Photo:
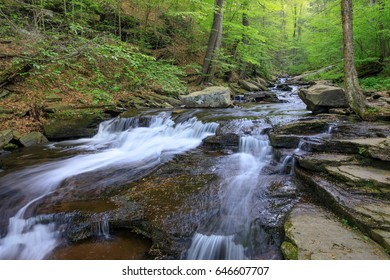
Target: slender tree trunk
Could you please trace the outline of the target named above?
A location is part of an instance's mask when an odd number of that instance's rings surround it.
[[[379,0],[378,2],[379,6],[379,24],[378,24],[380,52],[380,61],[383,62],[389,55],[389,45],[388,41],[386,41],[384,33],[384,25],[382,17],[385,10],[385,3],[383,0]]]
[[[249,27],[249,19],[247,14],[247,10],[249,5],[249,1],[245,1],[243,5],[244,5],[244,11],[242,15],[242,23],[244,31],[243,34],[242,38],[242,42],[245,47],[249,44],[249,41],[247,33],[247,27]],[[248,66],[246,62],[244,62],[243,61],[242,66],[240,73],[240,79],[245,79],[246,77],[246,71]]]
[[[202,69],[202,75],[199,80],[199,83],[208,82],[212,80],[215,69],[213,63],[217,58],[221,42],[222,36],[223,9],[224,0],[215,0],[215,6],[213,23],[209,38],[208,46],[205,57]]]
[[[40,8],[41,20],[41,24],[42,30],[46,31],[45,30],[45,25],[44,10],[44,0],[41,0],[40,2],[41,10]]]
[[[372,7],[375,3],[375,0],[370,0],[370,4]]]
[[[67,13],[67,1],[65,0],[63,1],[64,9],[64,15],[68,14]]]
[[[295,40],[297,33],[297,23],[298,19],[297,10],[297,4],[294,4],[293,10],[294,20],[293,36],[294,41]]]
[[[298,21],[298,41],[301,41],[302,29],[302,16],[303,4],[301,4],[300,7],[300,9]]]
[[[74,1],[76,0],[72,0],[72,19],[73,25],[75,22],[75,5]]]
[[[121,2],[123,1],[119,0],[118,0],[117,5],[118,21],[118,35],[120,39],[122,38],[122,34],[121,19]]]
[[[362,93],[359,85],[357,72],[355,66],[354,54],[353,39],[353,13],[352,0],[341,0],[341,13],[342,17],[343,37],[344,66],[344,75],[345,91],[348,102],[353,111],[363,118],[364,116],[366,106],[365,99]]]

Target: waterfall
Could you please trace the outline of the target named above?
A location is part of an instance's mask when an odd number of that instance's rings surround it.
[[[226,167],[220,175],[221,179],[221,191],[220,198],[221,204],[218,218],[214,217],[209,223],[211,225],[202,232],[197,232],[194,236],[190,247],[187,252],[186,259],[247,259],[245,252],[246,248],[245,243],[245,238],[250,234],[251,214],[251,201],[254,196],[254,192],[261,181],[261,170],[272,160],[272,151],[267,135],[257,134],[259,135],[245,135],[240,138],[240,143],[239,152],[230,156],[227,160]]]
[[[100,237],[104,237],[105,239],[109,239],[110,237],[109,221],[108,221],[107,217],[103,217],[103,219],[92,224],[92,233],[96,236]]]
[[[305,143],[306,142],[302,139],[300,139],[297,147],[292,153],[291,155],[287,155],[283,160],[279,168],[279,173],[281,174],[285,174],[289,166],[290,170],[289,175],[294,175],[294,171],[296,160],[294,157],[294,155],[301,153],[302,147]]]
[[[93,153],[84,153],[68,158],[32,167],[18,172],[12,173],[0,178],[0,189],[12,190],[4,193],[10,198],[1,207],[1,218],[9,219],[8,230],[5,236],[0,239],[0,259],[43,259],[59,244],[58,236],[54,224],[44,224],[34,217],[27,217],[26,210],[51,193],[67,178],[89,172],[95,172],[100,170],[120,168],[124,166],[134,169],[147,169],[162,163],[168,158],[185,152],[197,147],[206,137],[214,134],[219,124],[214,123],[203,123],[194,118],[176,125],[169,115],[164,112],[156,116],[151,117],[141,127],[139,119],[135,118],[127,119],[118,118],[101,123],[97,134],[92,138],[68,141],[59,145],[80,144],[76,149],[94,151]],[[102,221],[97,225],[96,234],[109,235],[108,221]],[[16,213],[8,209],[14,209],[17,202],[21,207]]]

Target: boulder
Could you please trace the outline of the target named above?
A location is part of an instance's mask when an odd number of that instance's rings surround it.
[[[19,146],[15,144],[11,143],[6,144],[3,148],[5,151],[13,151],[19,148]]]
[[[240,87],[248,91],[252,92],[256,91],[260,91],[260,88],[256,85],[250,82],[243,80],[239,80],[238,85],[239,83]]]
[[[226,87],[221,87],[215,86],[213,87],[209,87],[201,91],[194,92],[187,95],[180,95],[179,98],[186,107],[191,108],[224,108],[232,106],[231,93],[230,89]]]
[[[42,133],[38,132],[32,132],[22,136],[19,140],[21,144],[25,147],[29,147],[34,145],[39,144],[47,143],[48,141],[47,139]]]
[[[302,202],[294,206],[285,224],[286,240],[281,247],[283,254],[286,259],[298,259],[302,260],[306,259],[329,260],[388,260],[389,256],[380,246],[359,232],[340,222],[340,219],[330,212],[325,210],[320,207],[310,203]]]
[[[75,114],[71,114],[67,115],[58,113],[54,115],[44,126],[44,133],[47,138],[51,140],[62,140],[79,138],[86,137],[92,137],[96,132],[97,127],[100,122],[107,118],[107,116],[99,114]]]
[[[13,136],[12,130],[11,129],[7,129],[9,130],[0,131],[0,149],[2,148],[12,140]]]
[[[258,83],[266,87],[274,87],[275,85],[269,81],[260,77],[257,77],[256,79],[257,83]]]
[[[248,102],[253,102],[272,103],[279,103],[281,102],[277,97],[275,93],[271,92],[257,92],[255,93],[248,93],[244,95],[245,100],[250,101]]]
[[[250,83],[251,83],[256,86],[261,90],[263,91],[267,91],[269,90],[268,87],[256,81],[251,80]]]
[[[324,113],[328,112],[332,108],[348,108],[348,103],[344,93],[343,89],[335,86],[327,85],[321,82],[307,88],[303,88],[299,90],[299,96],[306,105],[308,110],[310,110],[314,113]]]

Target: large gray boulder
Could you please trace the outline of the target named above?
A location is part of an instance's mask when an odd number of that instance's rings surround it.
[[[232,106],[231,93],[230,89],[226,87],[221,87],[215,86],[213,87],[209,87],[201,91],[193,92],[187,95],[180,95],[179,98],[182,102],[187,108],[224,108]]]
[[[344,93],[344,89],[334,86],[325,84],[324,82],[317,82],[316,84],[308,88],[302,88],[299,92],[299,96],[306,105],[308,110],[310,110],[314,113],[324,113],[328,112],[332,108],[348,108],[348,103]]]

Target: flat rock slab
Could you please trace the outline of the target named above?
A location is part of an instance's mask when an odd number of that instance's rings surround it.
[[[348,163],[350,164],[354,162],[354,157],[350,155],[337,154],[327,153],[314,153],[316,154],[311,154],[299,156],[297,158],[299,165],[304,168],[308,170],[317,171],[326,171],[325,167],[328,166],[338,166],[342,164]]]
[[[386,260],[390,259],[388,254],[385,253],[383,248],[356,230],[351,229],[349,226],[343,225],[335,215],[311,203],[297,203],[291,212],[285,224],[286,236],[287,240],[282,245],[283,252],[286,258],[296,258],[302,260],[306,259],[319,260],[326,260],[330,259],[339,260]]]
[[[390,137],[386,137],[388,138],[366,138],[358,139],[340,140],[340,142],[344,143],[348,143],[356,145],[359,148],[364,148],[364,153],[367,153],[370,157],[382,160],[383,161],[390,161]]]
[[[335,176],[360,185],[365,185],[369,187],[371,184],[377,187],[388,188],[390,189],[390,171],[388,170],[380,169],[368,166],[348,165],[342,165],[344,166],[334,167],[329,166],[325,167],[328,172]]]

